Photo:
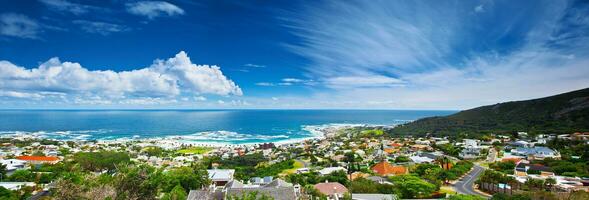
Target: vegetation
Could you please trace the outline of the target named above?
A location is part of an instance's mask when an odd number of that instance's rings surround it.
[[[448,200],[485,200],[487,199],[477,195],[471,195],[457,194],[459,195],[454,195],[449,197]]]
[[[210,147],[189,147],[191,148],[182,149],[178,150],[177,153],[184,154],[203,154],[208,152],[212,150],[212,148]]]
[[[503,173],[508,174],[513,174],[513,171],[516,165],[516,163],[512,161],[509,161],[505,162],[498,162],[490,163],[489,166],[490,168]]]
[[[212,165],[212,163],[216,163],[220,164],[219,168],[228,169],[236,169],[235,178],[241,180],[248,180],[253,177],[276,176],[286,170],[294,168],[294,160],[287,160],[279,162],[272,164],[267,164],[267,159],[260,153],[254,154],[247,154],[243,156],[236,157],[232,157],[228,159],[222,159],[219,157],[215,157],[207,158],[203,161],[208,165]]]
[[[436,185],[423,180],[417,176],[407,175],[401,175],[399,176],[393,176],[389,178],[391,182],[393,182],[395,186],[396,194],[401,198],[418,198],[429,197],[432,193],[436,191],[437,189]]]
[[[406,134],[425,135],[429,133],[440,136],[441,135],[456,137],[467,135],[472,136],[480,136],[492,133],[499,134],[511,134],[521,130],[525,130],[532,134],[545,133],[569,133],[577,131],[589,131],[589,111],[589,107],[586,103],[586,99],[589,98],[589,88],[553,96],[531,100],[510,102],[480,107],[459,112],[455,114],[443,117],[431,117],[422,119],[403,125],[396,127],[388,132],[389,134],[400,135]]]
[[[79,164],[82,168],[86,170],[95,172],[104,170],[111,171],[115,169],[116,165],[128,163],[131,161],[129,155],[123,152],[105,151],[101,151],[99,152],[79,152],[74,155],[74,161]]]

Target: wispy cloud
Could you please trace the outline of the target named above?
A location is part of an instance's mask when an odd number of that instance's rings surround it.
[[[97,34],[104,35],[104,36],[109,35],[112,33],[121,32],[125,32],[130,30],[131,29],[125,26],[111,23],[95,21],[78,20],[74,20],[73,23],[79,25],[81,29],[85,31],[85,32]]]
[[[183,9],[173,4],[163,1],[140,1],[138,2],[130,3],[126,4],[127,11],[132,14],[144,16],[150,18],[148,19],[153,19],[160,16],[164,15],[169,16],[182,15],[186,12]]]
[[[261,65],[248,63],[249,64],[244,64],[245,67],[262,68],[265,68],[266,66],[265,65]]]
[[[23,38],[32,39],[37,39],[39,38],[38,34],[42,31],[42,26],[36,21],[30,18],[25,15],[14,13],[5,13],[0,15],[0,34],[7,36]]]
[[[307,79],[289,78],[284,78],[279,82],[274,82],[276,83],[268,82],[259,82],[255,84],[258,86],[284,86],[303,85],[315,85],[316,83],[315,81]]]
[[[62,12],[68,12],[77,15],[84,14],[88,12],[92,9],[95,9],[95,7],[87,5],[75,3],[70,2],[66,0],[39,0],[40,2],[44,4],[51,9]]]
[[[385,102],[384,107],[428,107],[462,108],[503,101],[539,97],[564,92],[589,86],[588,66],[589,46],[589,32],[588,5],[574,1],[568,2],[538,2],[533,9],[523,10],[518,17],[501,17],[520,8],[519,3],[497,2],[492,6],[470,3],[427,2],[415,1],[402,3],[385,1],[338,1],[307,5],[295,13],[287,13],[284,22],[302,42],[288,45],[288,49],[308,59],[312,63],[307,66],[308,75],[321,85],[333,89],[315,94],[315,102],[327,97],[335,102],[353,98],[359,103],[373,101]],[[473,9],[480,12],[474,15]],[[362,100],[363,96],[371,98]],[[420,13],[417,17],[413,13]]]

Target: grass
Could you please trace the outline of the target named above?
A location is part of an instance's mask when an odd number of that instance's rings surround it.
[[[455,194],[456,192],[453,187],[449,186],[441,186],[439,192],[442,193],[451,194]]]
[[[305,165],[301,162],[296,160],[295,161],[293,165],[293,168],[289,169],[283,171],[282,174],[291,174],[295,173],[297,169],[305,167],[303,166]]]
[[[203,154],[208,152],[212,150],[214,148],[206,147],[191,147],[193,148],[182,149],[177,151],[177,153],[184,154]]]

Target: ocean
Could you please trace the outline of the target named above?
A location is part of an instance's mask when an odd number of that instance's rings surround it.
[[[313,137],[315,133],[310,131],[313,127],[340,124],[393,125],[404,123],[424,117],[449,115],[457,111],[391,110],[0,110],[0,137],[13,137],[25,135],[31,135],[38,138],[44,138],[64,140],[100,140],[181,137],[186,140],[203,143],[220,143],[235,144],[275,142]]]

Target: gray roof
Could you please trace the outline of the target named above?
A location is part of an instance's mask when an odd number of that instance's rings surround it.
[[[293,185],[284,181],[280,179],[276,179],[268,184],[263,186],[257,187],[248,187],[242,183],[236,180],[232,181],[225,187],[227,191],[225,196],[240,196],[244,194],[248,194],[252,192],[258,192],[258,195],[265,195],[270,197],[276,200],[297,200],[296,196],[295,189]]]
[[[392,194],[361,194],[353,193],[352,195],[352,199],[355,200],[394,200],[398,199],[396,195]]]
[[[211,200],[215,199],[213,193],[209,191],[203,190],[190,190],[189,194],[188,195],[187,200]]]
[[[257,187],[253,187],[255,188],[236,188],[228,189],[226,195],[229,196],[237,196],[239,197],[244,194],[248,194],[251,192],[258,192],[258,196],[265,195],[274,199],[275,200],[297,200],[296,195],[294,189],[295,188],[279,187],[275,188]]]

